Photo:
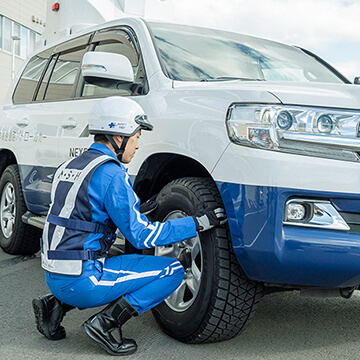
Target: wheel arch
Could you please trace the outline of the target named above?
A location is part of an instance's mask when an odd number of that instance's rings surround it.
[[[146,159],[140,168],[135,180],[134,189],[142,202],[147,200],[157,193],[167,184],[171,181],[179,178],[188,177],[201,177],[212,178],[212,176],[204,166],[194,159],[183,155],[167,153],[158,153],[152,155]]]
[[[0,152],[0,178],[6,167],[13,164],[17,164],[17,160],[14,153],[10,150],[6,149],[1,149]]]

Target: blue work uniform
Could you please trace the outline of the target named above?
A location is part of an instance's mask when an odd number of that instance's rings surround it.
[[[157,222],[152,223],[139,210],[140,202],[133,189],[131,181],[126,169],[107,146],[95,142],[88,150],[78,157],[63,164],[55,171],[51,195],[51,203],[42,238],[42,266],[45,271],[47,285],[55,297],[67,304],[80,308],[96,307],[107,304],[123,295],[128,302],[140,313],[152,308],[164,300],[181,284],[185,272],[180,262],[172,258],[133,254],[107,258],[107,252],[115,239],[113,231],[109,225],[111,221],[134,247],[141,249],[167,245],[197,236],[195,222],[192,217],[169,220],[163,223]]]

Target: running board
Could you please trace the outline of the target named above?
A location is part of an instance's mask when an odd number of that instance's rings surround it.
[[[29,211],[28,211],[23,215],[22,216],[22,221],[27,224],[43,229],[45,225],[46,220],[46,216],[43,216],[34,214]]]

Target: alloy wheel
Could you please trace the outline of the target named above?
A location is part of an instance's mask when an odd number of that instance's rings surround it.
[[[10,238],[11,234],[12,235],[15,222],[16,209],[16,205],[15,188],[9,181],[4,187],[1,196],[1,209],[0,213],[1,219],[1,229],[5,238]]]
[[[203,259],[200,239],[198,235],[196,237],[177,243],[169,245],[157,247],[155,249],[155,255],[176,258],[183,266],[185,270],[185,275],[183,280],[179,287],[164,301],[173,311],[180,312],[186,311],[193,303],[198,295],[201,283],[201,277],[203,269]],[[184,212],[177,210],[170,213],[163,221],[180,218],[187,216]]]

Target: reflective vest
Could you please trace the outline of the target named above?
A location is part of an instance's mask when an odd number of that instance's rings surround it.
[[[116,227],[111,223],[103,224],[92,222],[92,212],[87,189],[92,175],[97,168],[105,163],[112,161],[119,165],[117,161],[110,156],[90,151],[86,151],[81,155],[62,164],[57,170],[54,175],[51,193],[51,203],[43,233],[42,242],[42,268],[51,273],[67,275],[81,275],[84,260],[93,260],[105,257],[116,237],[114,231]],[[91,233],[99,234],[101,249],[94,251],[84,250],[84,242]]]

